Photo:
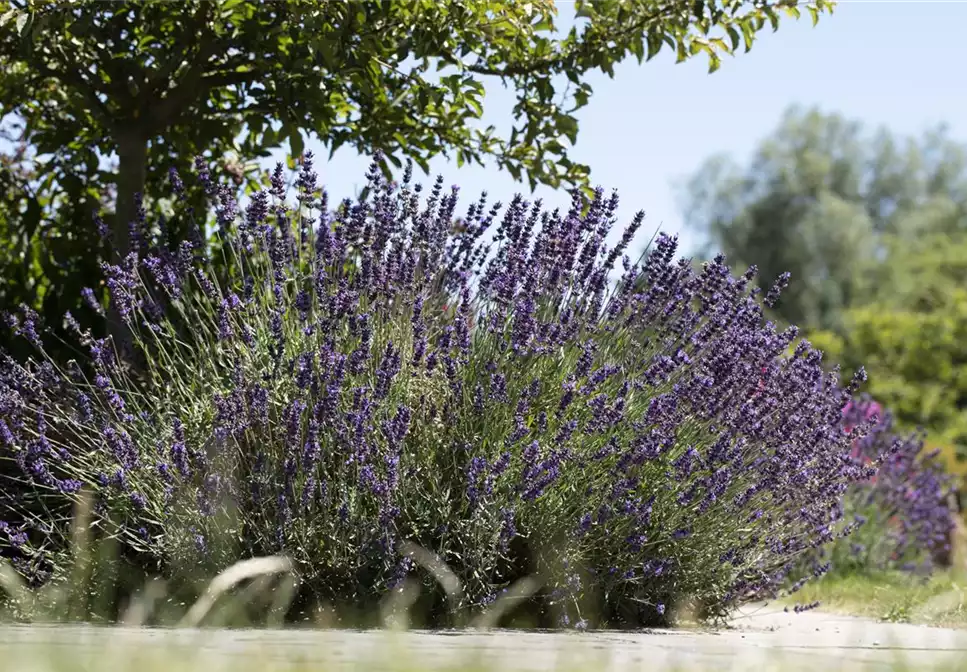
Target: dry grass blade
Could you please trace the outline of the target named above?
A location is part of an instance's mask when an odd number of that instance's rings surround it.
[[[271,574],[256,577],[241,590],[234,594],[217,608],[212,610],[208,618],[208,625],[212,627],[227,627],[233,624],[237,625],[239,616],[244,614],[246,605],[256,605],[261,606],[268,601],[266,598],[276,577]]]
[[[400,586],[390,591],[383,599],[380,605],[381,620],[384,626],[391,630],[406,630],[409,626],[409,611],[418,598],[420,592],[418,583],[410,579],[405,579]]]
[[[90,583],[92,566],[90,548],[90,530],[93,508],[93,494],[89,489],[85,488],[78,493],[78,498],[75,503],[71,532],[72,541],[71,545],[72,559],[70,573],[70,583],[66,597],[69,617],[73,620],[81,620],[87,616],[87,593]]]
[[[30,591],[20,575],[17,572],[5,559],[0,559],[0,585],[14,603],[23,611],[30,601],[32,597]]]
[[[203,596],[199,598],[179,623],[179,627],[197,627],[201,622],[220,596],[242,581],[261,576],[285,573],[295,573],[294,565],[289,558],[281,556],[270,556],[244,560],[233,565],[222,572],[212,580]]]
[[[122,616],[121,621],[125,626],[138,627],[144,625],[154,611],[155,604],[167,594],[167,585],[162,579],[154,579],[147,582],[141,594],[132,600]]]
[[[284,624],[284,619],[299,586],[299,579],[293,574],[289,573],[282,577],[277,585],[269,612],[267,622],[268,627],[281,628]]]
[[[409,557],[431,574],[447,594],[447,599],[458,618],[464,602],[464,595],[462,585],[456,575],[438,555],[412,542],[407,541],[400,543],[399,550],[402,555]]]
[[[470,627],[481,629],[487,629],[495,627],[505,615],[514,609],[519,603],[528,599],[538,592],[543,584],[536,578],[529,576],[518,580],[504,593],[495,601],[493,605],[474,620]]]

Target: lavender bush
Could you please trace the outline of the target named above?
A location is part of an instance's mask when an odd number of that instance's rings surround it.
[[[214,204],[221,258],[215,265],[195,242],[173,245],[143,216],[131,226],[136,250],[119,266],[104,266],[111,300],[134,334],[135,352],[119,358],[111,341],[77,333],[89,356],[62,369],[44,355],[42,328],[28,309],[11,319],[12,327],[37,346],[38,357],[22,365],[7,357],[0,372],[0,442],[4,456],[19,463],[25,484],[5,515],[0,541],[14,549],[22,572],[58,572],[59,511],[84,487],[98,495],[97,518],[113,520],[126,548],[163,569],[206,562],[218,568],[245,555],[282,552],[298,561],[306,585],[317,598],[369,605],[421,570],[399,548],[405,540],[436,553],[463,583],[461,602],[432,607],[440,614],[481,610],[523,575],[542,577],[538,607],[575,626],[664,623],[683,607],[716,618],[750,596],[774,593],[806,553],[850,532],[856,523],[843,520],[842,498],[849,485],[874,473],[848,457],[857,433],[842,433],[839,412],[855,390],[821,368],[821,353],[765,320],[753,270],[735,278],[719,256],[696,272],[688,260],[675,261],[676,239],[661,235],[638,264],[624,256],[644,218],[636,215],[613,250],[604,246],[618,207],[618,196],[575,197],[569,212],[547,212],[517,196],[504,210],[482,197],[457,218],[457,187],[446,191],[439,179],[424,199],[407,172],[400,186],[386,181],[373,165],[364,197],[330,208],[307,156],[298,175],[296,201],[289,206],[281,166],[241,214],[233,190],[199,174]],[[778,300],[781,284],[763,298],[766,306]]]
[[[848,403],[843,410],[844,432],[871,422],[872,429],[853,443],[852,457],[862,464],[881,462],[875,476],[851,486],[845,501],[847,511],[861,526],[849,539],[830,548],[834,567],[843,571],[864,571],[882,569],[899,569],[929,572],[936,559],[949,553],[953,523],[949,497],[954,483],[938,459],[938,451],[927,452],[924,448],[924,438],[921,433],[899,434],[894,427],[891,414],[870,398],[864,397]]]

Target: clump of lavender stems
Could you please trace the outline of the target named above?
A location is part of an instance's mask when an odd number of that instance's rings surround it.
[[[840,410],[855,390],[822,368],[821,353],[765,319],[752,270],[736,278],[720,255],[696,271],[690,261],[676,259],[676,238],[660,235],[637,263],[625,256],[645,216],[634,216],[614,249],[605,245],[617,214],[617,195],[574,196],[569,210],[549,212],[517,195],[505,208],[480,198],[458,216],[458,191],[439,180],[427,191],[411,183],[409,167],[399,185],[385,179],[374,161],[365,195],[331,208],[307,154],[298,178],[295,205],[287,202],[281,166],[241,213],[233,191],[205,172],[199,177],[215,205],[218,260],[196,240],[170,249],[145,225],[137,252],[117,266],[105,264],[112,300],[126,320],[144,364],[136,371],[114,353],[112,341],[80,336],[90,356],[63,371],[46,358],[39,334],[37,357],[23,364],[6,358],[0,368],[0,456],[20,463],[25,482],[18,506],[2,512],[1,540],[28,566],[41,554],[57,567],[57,544],[33,542],[39,512],[75,497],[81,486],[97,493],[96,513],[119,523],[123,542],[164,569],[204,561],[220,566],[253,554],[284,552],[299,562],[305,582],[318,597],[370,605],[419,568],[400,554],[400,542],[411,541],[436,553],[462,581],[465,603],[447,608],[476,611],[525,575],[540,575],[546,607],[580,626],[665,623],[681,604],[716,618],[750,597],[778,592],[800,558],[850,531],[840,503],[851,483],[869,478],[873,470],[848,457],[853,438],[841,431]]]
[[[851,456],[859,465],[877,464],[875,476],[851,486],[845,500],[846,513],[858,523],[859,531],[828,550],[834,568],[843,571],[897,569],[924,573],[930,571],[937,560],[949,555],[953,523],[950,497],[954,484],[938,457],[938,452],[926,450],[923,432],[902,433],[895,428],[892,415],[874,400],[864,396],[849,402],[843,409],[843,429],[846,434],[865,425],[863,433],[853,441]]]

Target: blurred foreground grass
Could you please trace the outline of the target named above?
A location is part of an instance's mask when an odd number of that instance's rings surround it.
[[[422,672],[427,668],[417,662],[401,661],[391,667],[362,663],[355,665],[321,665],[316,661],[274,659],[270,657],[226,655],[220,660],[178,652],[123,650],[107,652],[80,652],[55,646],[43,649],[26,647],[9,650],[0,645],[0,669],[4,672],[242,672],[344,672],[372,672],[378,669],[390,672]],[[461,664],[446,668],[433,668],[439,672],[487,672],[492,669],[480,664]]]
[[[65,578],[31,590],[6,561],[0,562],[0,672],[222,672],[334,672],[499,671],[583,672],[611,670],[754,670],[764,672],[824,668],[824,672],[839,670],[967,670],[967,648],[944,648],[943,665],[928,663],[925,647],[896,650],[886,641],[871,643],[878,653],[871,658],[869,645],[860,641],[838,646],[787,644],[785,651],[750,641],[754,633],[716,632],[683,628],[646,635],[657,638],[645,645],[628,640],[628,633],[592,634],[493,631],[502,610],[513,610],[514,602],[532,593],[534,585],[509,592],[467,630],[437,632],[428,637],[407,630],[419,585],[408,580],[380,606],[380,638],[351,636],[359,631],[334,630],[341,620],[317,619],[303,627],[283,627],[299,579],[293,563],[285,557],[249,558],[212,577],[199,577],[197,601],[174,605],[163,581],[151,580],[121,609],[120,628],[82,625],[93,622],[109,623],[88,609],[110,594],[111,552],[99,547],[91,549],[82,533],[75,538],[75,562]],[[822,601],[824,610],[898,622],[967,627],[967,573],[940,572],[927,579],[900,573],[832,575],[808,585],[796,595],[796,602]],[[449,592],[447,574],[413,549],[413,557]],[[708,665],[677,664],[697,646]],[[75,518],[80,531],[86,518],[82,509]],[[676,635],[690,639],[685,646],[675,646]],[[830,648],[843,652],[830,658]]]
[[[259,584],[256,577],[292,571],[281,558],[260,558],[241,563],[214,579],[203,597],[173,624],[190,627],[140,627],[149,605],[130,606],[120,628],[58,622],[57,614],[45,609],[32,624],[0,625],[0,672],[96,672],[106,671],[167,672],[411,672],[430,670],[438,672],[569,672],[655,670],[680,672],[754,669],[758,672],[813,670],[821,666],[825,672],[867,670],[897,672],[929,669],[943,672],[967,669],[967,649],[940,645],[947,653],[940,665],[925,648],[894,649],[888,637],[828,645],[824,642],[767,643],[770,633],[728,629],[717,632],[688,629],[648,633],[649,643],[628,641],[633,633],[556,633],[496,630],[406,632],[406,619],[387,619],[387,628],[360,638],[361,631],[311,627],[282,627],[282,621],[270,618],[256,628],[222,628],[223,619],[214,616],[221,602],[227,607],[252,598],[250,590],[234,591],[238,584],[256,578],[250,585],[278,598],[286,584]],[[830,610],[894,621],[966,626],[962,575],[942,574],[923,580],[897,573],[830,577],[796,596],[800,599],[824,599]],[[54,592],[52,604],[65,605]],[[691,643],[675,645],[679,635]],[[146,590],[140,601],[150,601]]]
[[[110,647],[105,651],[90,649],[77,650],[61,646],[33,647],[10,647],[0,642],[0,671],[7,672],[241,672],[378,672],[510,672],[505,663],[484,662],[470,658],[445,664],[425,662],[411,657],[383,656],[380,660],[389,662],[340,661],[331,663],[321,663],[317,660],[282,659],[270,656],[240,655],[204,656],[189,652],[158,649],[139,650],[128,647]],[[800,658],[789,658],[779,655],[771,655],[765,660],[758,658],[747,665],[733,658],[710,665],[666,665],[648,662],[646,655],[637,665],[612,667],[606,654],[595,661],[564,662],[536,667],[526,665],[514,666],[513,671],[572,672],[602,672],[606,670],[659,670],[670,672],[685,672],[754,669],[758,672],[785,672],[813,669]],[[840,665],[829,666],[828,659],[816,660],[827,672],[873,670],[884,672],[912,672],[928,669],[934,672],[957,672],[967,669],[967,656],[963,661],[941,666],[932,665],[925,667],[907,662],[858,664],[845,657]]]
[[[919,577],[900,572],[876,572],[854,573],[844,575],[830,574],[819,580],[807,583],[795,597],[797,602],[820,601],[824,611],[860,616],[891,622],[967,628],[967,571],[939,571],[928,577]]]

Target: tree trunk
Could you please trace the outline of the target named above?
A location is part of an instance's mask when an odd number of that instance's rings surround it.
[[[129,224],[137,218],[137,203],[135,197],[135,193],[143,193],[146,179],[147,140],[136,133],[119,137],[118,142],[119,167],[117,181],[117,198],[113,231],[115,250],[119,258],[123,258],[130,250]]]
[[[131,250],[130,223],[135,221],[138,212],[136,194],[144,192],[145,186],[148,142],[144,134],[134,131],[127,131],[118,135],[117,142],[119,159],[115,213],[112,224],[112,240],[114,263],[121,263]],[[132,339],[129,331],[112,303],[109,310],[109,333],[113,338],[119,354],[130,363],[134,363]]]

